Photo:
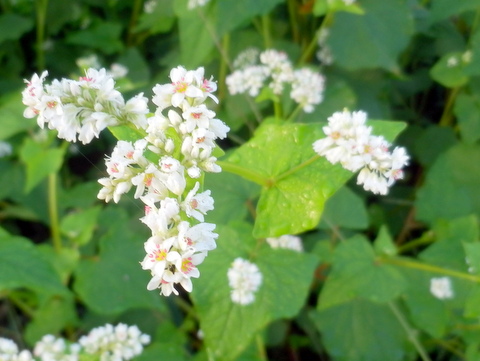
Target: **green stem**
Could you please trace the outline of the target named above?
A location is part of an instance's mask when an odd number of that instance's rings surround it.
[[[457,95],[460,89],[458,86],[457,88],[453,88],[450,92],[443,112],[439,122],[440,127],[441,126],[448,126],[452,124],[452,108]]]
[[[220,60],[218,88],[219,99],[224,99],[227,94],[226,81],[225,81],[230,64],[229,64],[226,56],[220,56]],[[223,36],[221,46],[222,49],[221,54],[228,54],[230,45],[230,34],[227,33]]]
[[[239,165],[228,162],[222,161],[217,161],[217,164],[221,167],[223,171],[238,175],[244,178],[262,186],[267,186],[271,185],[271,181],[262,175],[252,170],[243,167]]]
[[[296,11],[296,1],[294,0],[288,0],[288,10],[290,23],[290,27],[292,31],[293,39],[295,43],[299,43],[300,39],[300,35],[299,28],[297,20]]]
[[[315,32],[313,37],[309,44],[303,53],[301,57],[298,62],[300,65],[306,63],[312,56],[315,50],[318,45],[318,37],[322,29],[326,28],[329,25],[333,18],[333,12],[328,12],[325,16],[321,24],[316,32]]]
[[[54,248],[57,252],[61,250],[62,246],[60,234],[60,231],[58,215],[57,190],[56,181],[57,177],[57,173],[53,173],[48,176],[48,202],[50,222],[50,227],[52,238]]]
[[[393,313],[407,334],[408,338],[415,348],[423,361],[431,361],[427,353],[419,341],[416,334],[416,330],[412,329],[408,323],[408,322],[402,313],[394,302],[389,302],[388,304]]]
[[[273,102],[274,106],[274,114],[275,118],[280,119],[282,119],[282,114],[283,114],[281,105],[279,101],[275,101]]]
[[[48,5],[48,0],[36,0],[36,17],[37,21],[36,32],[36,66],[38,71],[44,70],[45,66],[45,54],[44,50],[45,34],[45,29],[46,17]]]
[[[474,282],[480,283],[480,276],[473,275],[466,273],[445,268],[440,267],[433,265],[423,263],[403,258],[382,258],[378,260],[381,263],[391,264],[393,265],[421,270],[429,272],[433,272],[450,276]]]
[[[268,49],[272,47],[272,41],[270,29],[271,24],[270,19],[268,15],[263,15],[261,19],[262,19],[262,32],[264,41],[264,45],[266,49]]]
[[[138,17],[142,9],[143,1],[144,0],[135,0],[133,6],[132,10],[132,14],[130,20],[127,31],[127,45],[130,46],[135,45],[133,44],[134,34],[134,29],[136,25]]]
[[[302,105],[298,105],[291,113],[289,116],[286,121],[289,122],[293,122],[293,121],[298,114],[302,109],[303,108]]]
[[[267,361],[268,359],[268,357],[266,351],[264,342],[260,334],[257,334],[255,339],[257,347],[258,353],[258,355],[261,361],[262,360]]]
[[[402,254],[403,253],[410,250],[417,248],[419,246],[426,245],[424,244],[429,244],[435,241],[434,233],[432,231],[428,231],[419,238],[418,238],[398,247],[398,253]]]

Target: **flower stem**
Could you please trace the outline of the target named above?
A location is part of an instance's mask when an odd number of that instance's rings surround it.
[[[226,85],[226,78],[229,67],[229,62],[227,56],[220,56],[220,60],[218,88],[219,99],[223,99],[227,96]],[[228,33],[223,36],[221,46],[222,49],[221,54],[228,54],[229,50],[230,42],[230,34]]]
[[[133,41],[134,39],[134,28],[136,25],[138,17],[142,8],[142,6],[143,0],[135,0],[133,5],[132,12],[132,13],[128,27],[127,34],[127,45],[131,46],[135,45]]]
[[[267,186],[272,182],[261,174],[254,171],[233,163],[222,161],[217,161],[217,163],[222,169],[224,171],[241,176],[244,178],[262,186]]]
[[[58,215],[57,192],[57,187],[56,182],[57,174],[53,173],[48,176],[48,202],[50,222],[50,227],[53,245],[55,250],[58,252],[60,251],[62,247]]]
[[[270,30],[270,19],[268,15],[263,15],[261,19],[262,19],[262,31],[264,43],[265,48],[268,49],[272,47],[272,40]]]
[[[333,16],[333,12],[328,12],[325,16],[321,24],[318,29],[315,33],[312,39],[306,48],[298,62],[300,65],[306,63],[311,57],[314,52],[315,49],[318,45],[318,37],[322,29],[327,27],[332,20]]]
[[[433,265],[423,263],[416,261],[403,258],[381,258],[378,260],[380,263],[384,263],[410,268],[417,269],[429,272],[433,272],[450,276],[474,282],[480,283],[480,276],[468,274],[468,273],[458,271],[440,267]]]
[[[36,33],[36,66],[38,71],[44,70],[45,66],[45,55],[44,51],[45,31],[46,16],[47,12],[48,4],[48,0],[36,0],[36,18],[37,22]]]
[[[407,334],[410,341],[413,345],[417,351],[420,357],[424,361],[431,361],[427,353],[418,339],[416,334],[416,330],[411,328],[403,314],[394,302],[389,302],[388,305],[399,322]]]
[[[265,349],[265,345],[261,335],[257,333],[256,338],[255,337],[258,353],[259,359],[262,360],[267,361],[268,359],[267,354]]]
[[[277,182],[283,179],[300,170],[309,165],[321,157],[318,155],[316,155],[296,166],[281,174],[277,177],[275,178],[275,182]]]

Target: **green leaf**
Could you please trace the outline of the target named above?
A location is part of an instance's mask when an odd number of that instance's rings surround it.
[[[219,224],[227,224],[236,221],[244,220],[249,213],[249,207],[254,207],[254,199],[260,194],[260,187],[257,185],[231,173],[223,172],[216,174],[206,173],[205,180],[205,189],[210,189],[215,200],[215,209],[209,212],[206,218],[208,222]]]
[[[153,11],[149,12],[144,12],[140,15],[139,19],[138,24],[135,28],[135,32],[147,31],[151,34],[164,33],[169,32],[173,26],[175,22],[175,18],[172,4],[174,3],[170,0],[159,0],[154,3]]]
[[[411,347],[408,341],[407,336],[400,323],[388,306],[365,300],[357,299],[347,303],[321,311],[313,311],[310,315],[322,335],[322,340],[331,358],[337,361],[401,361],[411,359]]]
[[[61,220],[60,228],[61,232],[77,245],[84,245],[90,241],[97,224],[97,219],[101,210],[101,206],[96,206],[83,211],[78,211],[70,213]]]
[[[466,84],[469,80],[469,77],[464,70],[464,63],[462,59],[462,53],[457,52],[453,52],[444,55],[440,58],[436,64],[431,68],[430,73],[431,77],[436,81],[442,85],[446,87],[452,88],[459,87]]]
[[[136,128],[133,124],[129,123],[129,124],[113,126],[114,127],[108,127],[109,131],[119,140],[134,142],[140,139],[142,139],[147,135],[143,130]]]
[[[432,22],[437,22],[445,19],[454,15],[459,15],[464,12],[472,10],[477,10],[480,5],[480,0],[469,0],[455,1],[453,2],[449,0],[433,0],[431,3],[431,18]]]
[[[326,201],[337,190],[350,178],[351,173],[338,166],[333,166],[326,160],[315,155],[312,146],[313,142],[323,136],[320,126],[316,125],[286,124],[280,125],[264,123],[256,132],[252,139],[233,152],[227,161],[233,166],[241,168],[239,174],[253,173],[263,184],[262,192],[257,207],[257,217],[254,230],[254,235],[259,238],[289,234],[295,234],[315,227],[318,223]],[[225,170],[230,170],[222,165]]]
[[[143,271],[139,265],[144,256],[143,242],[137,233],[129,229],[129,220],[125,210],[117,208],[105,208],[100,217],[103,223],[107,224],[109,230],[100,240],[100,254],[96,258],[82,260],[75,274],[74,288],[86,305],[95,312],[102,314],[117,314],[132,308],[153,308],[160,309],[164,307],[163,299],[155,292],[151,292],[146,289],[149,277],[148,272]]]
[[[29,31],[33,28],[34,24],[33,20],[30,18],[11,13],[6,13],[1,15],[0,16],[0,29],[3,29],[0,33],[0,44],[8,40],[19,40],[23,34]]]
[[[58,172],[63,162],[65,151],[65,149],[55,148],[57,149],[44,149],[44,147],[33,140],[28,138],[26,138],[20,150],[20,158],[26,166],[26,176],[25,193],[29,192],[44,179],[49,175]]]
[[[373,120],[368,119],[368,125],[372,127],[373,131],[372,133],[376,135],[380,135],[384,137],[389,142],[393,143],[398,134],[402,132],[407,126],[406,122],[387,120]]]
[[[120,24],[112,22],[102,22],[87,29],[71,33],[67,38],[67,43],[83,46],[85,46],[99,50],[108,55],[123,50],[124,46],[120,38],[122,30],[122,26]]]
[[[365,0],[360,3],[365,12],[364,16],[343,12],[335,13],[333,23],[330,29],[330,35],[326,42],[330,46],[335,63],[350,70],[355,70],[368,68],[370,69],[379,67],[396,73],[400,73],[397,58],[409,43],[414,30],[413,18],[407,1],[403,0],[380,1],[374,0]]]
[[[368,227],[368,214],[364,203],[362,199],[352,191],[348,187],[344,186],[330,198],[328,199],[318,228],[325,229],[330,229],[334,227],[342,227],[352,229],[364,229]]]
[[[4,140],[20,132],[30,129],[36,128],[37,126],[35,119],[23,118],[23,112],[25,107],[22,103],[22,97],[20,91],[3,96],[0,100],[0,140]]]
[[[480,123],[478,120],[478,115],[480,112],[480,99],[477,93],[469,94],[465,92],[461,92],[455,99],[454,112],[457,118],[461,136],[463,140],[467,143],[473,144],[480,139]]]
[[[74,297],[72,296],[60,298],[59,297],[51,298],[46,302],[34,313],[32,321],[28,323],[25,332],[25,338],[30,345],[34,345],[38,341],[44,336],[50,334],[57,334],[67,327],[75,326],[78,321],[76,313],[76,307]]]
[[[480,179],[480,146],[476,145],[472,145],[458,144],[439,156],[427,174],[423,186],[419,189],[415,203],[417,210],[417,218],[428,223],[432,223],[441,218],[448,219],[452,219],[474,213],[480,217],[480,189],[478,186],[478,179]]]
[[[382,226],[379,231],[377,237],[374,242],[374,247],[376,254],[389,256],[393,256],[397,254],[397,248],[393,240],[386,227]]]
[[[251,231],[249,226],[242,226],[235,229],[224,227],[218,227],[219,238],[217,242],[218,246],[199,267],[201,274],[200,278],[195,282],[192,297],[200,319],[200,323],[206,345],[216,359],[223,360],[233,360],[248,346],[256,333],[262,329],[270,322],[277,319],[293,317],[298,313],[305,301],[317,262],[316,256],[283,249],[271,249],[265,241],[260,244],[250,237]],[[263,276],[262,284],[256,294],[254,303],[249,305],[239,305],[231,302],[227,273],[233,260],[238,257],[248,259],[257,265]]]
[[[333,261],[331,274],[330,273],[319,297],[319,301],[318,308],[321,310],[333,307],[337,305],[351,300],[358,296],[379,303],[385,303],[390,301],[399,295],[406,288],[406,283],[402,275],[395,267],[388,265],[379,263],[369,242],[364,238],[359,235],[341,243],[335,251]]]
[[[348,4],[341,0],[317,0],[314,4],[313,10],[313,14],[317,16],[322,16],[328,13],[343,11],[352,13],[357,14],[364,14],[363,9],[356,3]]]
[[[68,291],[62,284],[59,276],[52,265],[34,245],[28,240],[20,237],[10,236],[0,238],[0,290],[9,290],[19,288],[26,288],[42,294],[61,295],[65,295]]]

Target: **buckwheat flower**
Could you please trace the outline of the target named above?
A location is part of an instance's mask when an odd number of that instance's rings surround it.
[[[0,360],[5,361],[33,361],[33,357],[31,353],[27,350],[23,350],[19,352],[18,346],[12,340],[0,337]]]
[[[149,14],[153,13],[155,9],[157,6],[157,0],[148,0],[144,2],[143,9],[145,13]]]
[[[167,256],[170,251],[174,241],[174,237],[169,238],[165,240],[162,240],[158,237],[151,237],[145,242],[144,247],[146,255],[141,263],[142,269],[146,270],[150,270],[153,276],[147,286],[147,290],[153,290],[159,287],[162,277],[167,265]]]
[[[253,97],[257,96],[264,85],[266,80],[269,75],[269,71],[267,67],[263,65],[253,65],[243,69],[237,70],[231,74],[226,77],[226,82],[229,92],[231,95],[247,93]]]
[[[204,215],[209,211],[214,209],[214,199],[210,196],[211,192],[209,189],[201,193],[197,193],[200,186],[200,182],[196,182],[194,188],[190,190],[182,203],[182,208],[186,213],[188,217],[192,217],[196,219],[201,222],[205,221],[204,220]]]
[[[322,75],[307,68],[303,68],[293,72],[292,89],[290,95],[292,99],[300,105],[306,113],[310,113],[314,111],[314,106],[322,102],[324,89],[325,79]]]
[[[129,360],[139,355],[143,352],[143,346],[150,342],[150,336],[141,333],[137,326],[128,326],[124,324],[119,324],[115,326],[109,324],[93,329],[86,335],[80,338],[79,343],[84,349],[87,354],[98,355],[102,361],[118,361]]]
[[[233,302],[243,305],[247,305],[253,303],[255,299],[255,292],[257,292],[262,282],[262,274],[256,265],[242,258],[236,258],[227,272],[228,281],[231,288],[231,298]]]
[[[339,163],[346,169],[353,172],[359,171],[356,184],[363,185],[364,189],[374,193],[383,195],[387,194],[390,186],[398,179],[403,177],[403,168],[408,162],[409,158],[404,148],[396,147],[393,152],[389,151],[390,145],[383,136],[371,135],[371,127],[366,125],[366,112],[355,112],[351,113],[346,110],[342,112],[337,112],[328,118],[328,126],[322,127],[326,137],[313,142],[313,148],[315,152],[324,157],[333,164]]]
[[[76,64],[79,68],[83,69],[94,68],[99,68],[101,67],[99,59],[97,55],[96,54],[92,54],[87,56],[81,57],[76,59]]]
[[[218,238],[218,234],[213,232],[216,227],[216,224],[206,223],[201,223],[191,226],[187,221],[183,221],[178,224],[177,229],[178,229],[177,244],[182,251],[193,250],[196,252],[202,252],[214,250],[216,248],[216,244],[215,240]]]
[[[454,293],[452,287],[451,281],[449,277],[441,277],[437,278],[432,278],[430,281],[430,291],[433,296],[439,299],[450,299],[454,297]]]
[[[110,75],[115,79],[121,78],[125,77],[128,73],[128,71],[129,71],[127,67],[121,64],[117,63],[112,63],[110,69]]]
[[[45,71],[39,76],[36,74],[33,75],[31,80],[23,80],[27,83],[27,87],[22,93],[22,100],[23,104],[27,106],[23,114],[27,118],[33,118],[39,114],[39,111],[37,110],[37,106],[40,102],[40,100],[44,93],[44,88],[43,83],[49,72]]]
[[[239,54],[238,54],[233,63],[233,67],[236,69],[242,69],[256,64],[260,54],[260,51],[256,48],[251,47],[253,48],[248,48],[243,51]]]
[[[206,5],[210,0],[189,0],[188,3],[188,9],[191,10],[198,7],[202,7]]]
[[[269,70],[269,74],[272,79],[269,86],[273,91],[273,93],[278,95],[281,94],[284,88],[284,84],[292,82],[294,77],[292,65],[286,53],[274,49],[270,49],[265,51],[260,54],[260,62],[266,66]]]
[[[44,335],[42,339],[35,344],[33,352],[34,356],[38,357],[42,361],[77,361],[79,358],[78,354],[80,351],[80,347],[76,344],[67,344],[65,340],[61,338],[57,338],[52,335]]]
[[[279,237],[272,237],[266,238],[267,243],[273,248],[277,248],[290,249],[299,252],[303,252],[303,247],[301,238],[297,236],[289,235],[283,235]]]
[[[324,65],[331,65],[333,62],[333,56],[330,48],[327,44],[327,39],[328,37],[330,32],[329,28],[323,28],[319,31],[318,36],[318,43],[319,49],[316,54],[317,59]]]

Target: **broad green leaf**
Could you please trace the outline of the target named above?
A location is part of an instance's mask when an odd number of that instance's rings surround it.
[[[60,168],[63,162],[65,150],[60,148],[44,149],[44,147],[33,140],[28,138],[26,138],[20,150],[20,158],[26,166],[26,176],[25,193],[29,192],[44,179],[49,175],[57,172]]]
[[[374,0],[365,0],[361,2],[361,7],[365,10],[365,14],[361,16],[344,12],[335,13],[333,22],[327,42],[331,49],[335,63],[349,70],[370,69],[379,67],[395,73],[400,73],[397,58],[409,43],[414,30],[412,15],[407,1],[403,0],[380,1]]]
[[[67,43],[84,46],[98,50],[106,54],[111,54],[123,50],[124,46],[120,38],[122,30],[122,26],[118,23],[110,22],[103,22],[86,29],[71,33],[67,38]]]
[[[32,18],[26,17],[11,13],[5,13],[0,16],[0,29],[3,29],[0,33],[0,44],[8,40],[19,40],[22,35],[32,29],[34,25]]]
[[[391,301],[400,294],[406,288],[406,283],[401,273],[394,267],[390,265],[380,263],[377,259],[373,249],[368,241],[359,235],[341,243],[335,251],[332,266],[332,270],[319,297],[319,309],[323,310],[351,300],[358,296],[379,303],[385,303]]]
[[[152,34],[163,33],[170,31],[174,24],[175,20],[173,9],[173,2],[170,0],[160,0],[152,3],[149,5],[153,7],[152,11],[148,12],[144,12],[140,15],[139,19],[138,24],[135,28],[135,32],[147,31]]]
[[[373,135],[380,135],[384,137],[387,141],[392,143],[398,135],[400,133],[405,129],[407,125],[405,122],[388,120],[368,120],[368,125],[373,127]]]
[[[465,92],[461,92],[455,99],[454,112],[457,118],[460,131],[463,140],[467,143],[473,144],[480,139],[480,123],[478,115],[480,112],[480,99],[478,93],[469,94]]]
[[[410,314],[414,325],[433,337],[440,338],[446,334],[450,318],[449,304],[443,300],[438,299],[430,293],[430,282],[433,277],[441,277],[440,274],[407,268],[402,271],[407,280],[408,287],[403,294],[403,298]]]
[[[225,172],[216,174],[207,173],[205,179],[205,189],[210,189],[215,200],[215,209],[209,212],[205,219],[209,222],[217,224],[227,224],[234,221],[244,220],[249,213],[249,208],[254,209],[254,201],[260,192],[260,187],[254,183],[248,181],[236,175]]]
[[[467,11],[473,10],[477,10],[480,5],[480,0],[464,0],[460,1],[440,0],[431,0],[431,18],[432,22],[436,22],[450,17],[455,15],[459,15]]]
[[[256,132],[254,137],[235,151],[227,160],[230,165],[239,168],[242,175],[251,172],[264,182],[261,195],[257,207],[257,217],[254,230],[255,237],[272,237],[288,234],[295,234],[315,227],[318,223],[326,201],[337,190],[350,178],[351,173],[338,166],[331,165],[326,159],[318,157],[314,152],[312,146],[313,142],[324,136],[319,125],[285,124],[281,125],[264,123]],[[224,170],[229,171],[227,167],[223,166]]]
[[[150,275],[141,269],[139,262],[144,258],[143,243],[147,237],[143,241],[140,235],[129,229],[129,220],[125,211],[118,208],[106,208],[100,215],[101,222],[106,224],[109,230],[100,240],[100,254],[96,258],[82,260],[76,270],[74,288],[84,303],[92,310],[100,314],[117,314],[132,308],[150,308],[162,309],[164,305],[163,300],[157,292],[148,291],[146,287]]]
[[[397,254],[397,248],[393,240],[386,227],[382,226],[379,231],[377,237],[374,242],[374,248],[376,253],[380,255],[393,256]]]
[[[244,24],[246,22],[253,20],[256,16],[268,14],[277,5],[283,2],[283,0],[264,0],[260,1],[254,0],[244,0],[240,1],[236,0],[221,0],[216,2],[216,33],[220,36],[233,30]]]
[[[348,4],[344,1],[340,0],[318,0],[314,2],[313,10],[313,14],[317,16],[322,16],[328,13],[343,11],[352,13],[357,14],[364,14],[363,10],[357,3],[353,2],[352,4]]]
[[[431,77],[436,81],[442,85],[446,87],[452,88],[459,87],[466,84],[469,80],[469,76],[466,73],[464,69],[464,62],[462,59],[462,53],[454,52],[443,55],[437,63],[431,68],[430,73]]]
[[[35,119],[30,119],[23,117],[23,112],[25,107],[22,103],[22,99],[21,92],[19,91],[14,93],[6,95],[0,99],[0,140],[4,140],[20,132],[37,127]]]
[[[78,245],[84,245],[90,241],[97,224],[97,219],[101,210],[101,206],[96,206],[83,211],[75,211],[68,214],[61,220],[60,228],[61,232],[73,242]]]
[[[248,346],[256,333],[261,330],[271,321],[282,318],[291,318],[298,313],[305,301],[317,262],[316,256],[283,249],[271,249],[265,241],[260,244],[250,237],[251,231],[249,227],[243,226],[236,229],[224,227],[218,227],[219,237],[217,241],[218,248],[210,253],[204,262],[199,267],[201,275],[194,283],[192,298],[199,316],[206,346],[217,360],[233,360]],[[262,283],[255,295],[255,301],[249,305],[239,305],[232,302],[228,283],[227,272],[236,257],[247,259],[256,264],[262,273]]]
[[[73,295],[66,297],[56,297],[50,299],[38,309],[34,313],[32,321],[28,323],[25,332],[25,337],[28,343],[31,345],[38,341],[44,336],[49,334],[54,335],[59,333],[67,327],[72,327],[76,325],[78,321],[76,311],[75,301]]]
[[[342,227],[352,229],[364,229],[368,227],[368,214],[363,200],[346,186],[344,186],[330,198],[326,203],[325,209],[321,217],[321,220],[319,226],[322,229],[330,229],[336,227]]]
[[[276,124],[272,121],[264,123],[257,130],[253,138],[232,153],[222,165],[225,171],[233,172],[253,181],[263,185],[262,191],[257,207],[257,217],[253,234],[258,238],[298,233],[314,228],[318,223],[326,201],[353,175],[338,165],[332,165],[325,159],[316,155],[313,150],[312,145],[314,141],[325,136],[319,124]],[[389,140],[406,126],[403,122],[371,121],[372,126]]]
[[[480,178],[480,146],[460,144],[451,148],[443,154],[439,156],[427,174],[423,186],[419,189],[415,203],[417,210],[417,218],[428,223],[432,223],[441,218],[452,219],[474,213],[478,216],[480,215],[480,189],[477,182]]]
[[[430,126],[425,129],[420,131],[413,146],[409,149],[416,157],[420,162],[420,163],[428,168],[433,164],[438,156],[452,146],[458,143],[457,137],[453,129],[449,127]],[[435,142],[431,141],[435,138]]]
[[[37,248],[42,254],[53,266],[55,270],[60,277],[63,284],[68,284],[70,280],[71,276],[73,272],[77,266],[80,258],[80,251],[76,248],[70,248],[64,247],[60,250],[56,250],[49,244],[44,243],[37,246]]]
[[[468,271],[475,274],[479,275],[480,273],[480,242],[476,241],[478,242],[470,243],[463,243],[464,251],[465,249],[466,261],[467,265],[469,266]]]
[[[62,284],[59,276],[50,262],[29,240],[21,237],[10,236],[0,238],[0,290],[7,290],[19,288],[26,288],[39,293],[55,295],[65,295],[68,291]]]
[[[407,335],[390,307],[365,300],[357,299],[344,304],[321,311],[315,310],[310,315],[320,331],[324,345],[329,355],[333,360],[340,361],[401,361],[411,359],[412,347],[409,343]]]

